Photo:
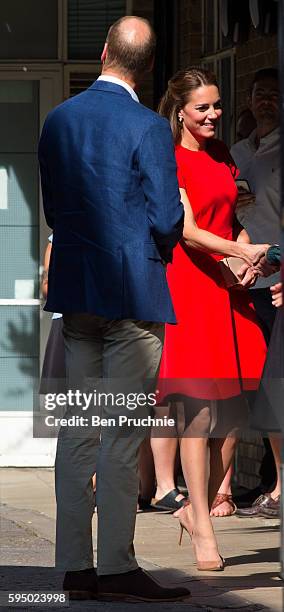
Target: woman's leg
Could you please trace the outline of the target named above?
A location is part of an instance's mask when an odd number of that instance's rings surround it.
[[[215,438],[210,440],[210,474],[208,494],[209,507],[210,509],[217,493],[231,495],[231,477],[233,472],[232,465],[232,461],[237,443],[238,439],[237,437],[229,436],[225,439]],[[225,502],[216,507],[215,511],[211,511],[211,516],[224,516],[227,514],[222,514],[222,510],[221,506],[226,504]],[[219,510],[219,515],[215,512]],[[227,511],[225,507],[223,511]],[[230,507],[230,514],[232,509]]]
[[[210,516],[220,517],[225,516],[231,516],[233,509],[233,502],[225,499],[219,503],[215,508],[211,507]],[[231,497],[232,493],[231,486],[231,480],[234,472],[233,467],[233,462],[232,462],[223,480],[221,485],[218,490],[218,495],[223,496],[223,495]]]
[[[175,461],[178,444],[177,438],[171,438],[167,437],[163,438],[159,438],[151,437],[151,444],[154,460],[157,486],[155,498],[159,500],[176,488],[175,480],[174,476],[175,472]],[[176,497],[177,501],[183,498],[182,493]]]
[[[156,500],[160,500],[168,494],[168,493],[176,488],[175,477],[175,472],[176,456],[178,445],[178,436],[176,431],[169,427],[163,427],[163,438],[159,437],[160,428],[155,430],[155,428],[152,429],[151,440],[151,445],[154,461],[157,486],[155,496]],[[156,415],[156,417],[169,416],[169,411],[168,407],[163,413],[159,406],[159,411]],[[181,494],[176,497],[177,502],[185,497]]]
[[[235,450],[237,445],[241,430],[246,428],[248,423],[248,404],[246,400],[242,395],[224,400],[219,400],[217,407],[218,413],[217,424],[213,432],[210,442],[210,469],[209,492],[209,507],[211,508],[217,494],[231,496],[231,481],[233,473],[233,459]],[[210,512],[211,516],[227,516],[232,514],[234,507],[233,503],[228,500],[220,503]]]
[[[154,494],[155,488],[155,471],[152,451],[149,438],[146,438],[142,443],[140,447],[139,456],[139,471],[140,479],[139,490],[139,494],[142,500],[149,501],[151,500]]]
[[[190,492],[190,497],[191,505],[175,513],[175,514],[185,526],[189,532],[193,532],[193,540],[197,562],[210,562],[217,565],[220,563],[220,557],[215,536],[209,514],[208,501],[208,458],[209,448],[208,437],[211,426],[211,410],[209,406],[200,407],[200,401],[196,402],[192,407],[195,413],[181,441],[181,459],[184,476]]]

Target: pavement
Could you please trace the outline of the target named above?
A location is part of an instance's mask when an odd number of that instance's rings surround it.
[[[69,602],[71,612],[87,611],[100,612],[181,612],[216,612],[226,610],[245,612],[256,612],[261,611],[282,612],[284,608],[279,559],[279,521],[274,519],[244,519],[233,517],[214,519],[220,550],[226,561],[225,572],[197,572],[189,538],[185,535],[182,547],[178,547],[179,523],[169,514],[154,511],[137,514],[135,548],[139,563],[165,586],[183,585],[191,590],[191,597],[184,602],[162,603]],[[1,501],[0,520],[1,535],[0,600],[0,612],[14,609],[6,603],[8,592],[61,593],[63,574],[54,568],[55,519],[54,470],[46,468],[1,468],[0,473],[0,497]],[[15,608],[29,612],[33,610],[59,610],[59,605],[50,603],[47,607],[33,603]],[[95,550],[96,515],[94,515],[93,525]]]

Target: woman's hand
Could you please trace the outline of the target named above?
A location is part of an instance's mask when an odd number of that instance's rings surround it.
[[[235,287],[240,289],[242,288],[247,289],[253,286],[254,286],[258,276],[255,271],[253,267],[249,266],[247,263],[242,266],[241,267],[237,274],[237,276],[240,282],[241,283]]]
[[[261,259],[265,254],[270,245],[268,244],[259,244],[257,245],[253,244],[249,244],[238,242],[238,246],[240,250],[240,257],[242,257],[249,266],[256,266]]]
[[[283,305],[282,282],[281,284],[281,281],[270,288],[272,295],[272,304],[277,308]]]

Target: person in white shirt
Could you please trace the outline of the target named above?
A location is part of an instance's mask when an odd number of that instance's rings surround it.
[[[256,120],[257,125],[248,138],[241,141],[232,146],[231,154],[240,171],[239,179],[245,179],[255,197],[251,199],[249,204],[240,206],[237,214],[240,222],[246,229],[253,243],[264,242],[271,244],[278,244],[280,239],[280,140],[279,117],[279,90],[277,69],[267,68],[256,73],[251,88],[251,110]],[[262,325],[267,344],[270,337],[275,315],[275,309],[272,305],[269,287],[279,281],[279,274],[266,278],[260,278],[252,290],[252,296],[255,308]]]
[[[256,122],[254,117],[250,108],[244,108],[239,114],[237,119],[236,126],[236,141],[238,142],[249,137],[251,133],[256,127]]]
[[[239,179],[247,181],[251,193],[240,195],[237,216],[241,224],[245,228],[253,243],[265,242],[271,244],[279,244],[280,238],[280,139],[279,116],[279,94],[278,71],[274,68],[265,68],[255,74],[250,91],[250,107],[256,122],[256,127],[247,138],[240,141],[233,145],[230,151],[233,158],[240,171]],[[275,498],[279,501],[280,487],[279,487],[280,447],[279,438],[269,437],[270,442],[264,437],[266,452],[260,471],[261,485],[247,494],[247,506],[259,496],[262,503],[263,493],[273,488],[271,495],[272,505]],[[279,278],[279,272],[267,277],[260,277],[251,291],[252,299],[263,330],[264,336],[268,345],[270,339],[275,317],[276,309],[271,299],[270,287],[277,285]],[[211,514],[217,516],[225,516],[233,513],[235,509],[226,500],[231,493],[230,483],[231,475],[229,470],[220,488],[216,501],[216,505]],[[258,516],[257,506],[253,506],[251,516]],[[259,514],[262,508],[259,504]]]

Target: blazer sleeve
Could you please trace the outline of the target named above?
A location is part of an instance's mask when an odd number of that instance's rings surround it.
[[[281,263],[281,250],[279,245],[273,245],[268,248],[266,255],[266,260],[267,260],[269,264],[280,267]]]
[[[40,169],[41,182],[41,186],[43,201],[44,214],[46,219],[47,225],[53,229],[54,227],[54,218],[55,214],[53,201],[52,194],[52,184],[50,175],[47,164],[45,151],[47,146],[47,129],[45,123],[43,129],[39,143],[38,154]]]
[[[180,198],[178,186],[172,134],[168,122],[163,119],[150,127],[144,135],[139,148],[139,167],[143,190],[145,197],[151,233],[164,259],[168,262],[172,260],[172,250],[182,236],[183,229],[184,211]]]

